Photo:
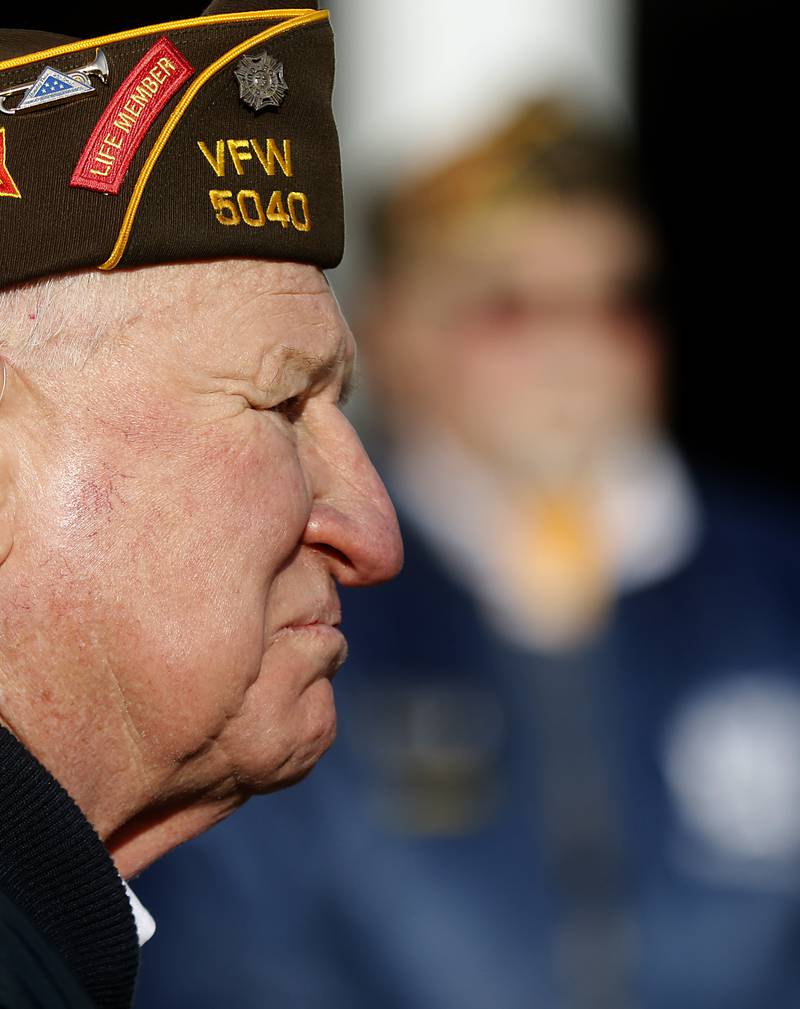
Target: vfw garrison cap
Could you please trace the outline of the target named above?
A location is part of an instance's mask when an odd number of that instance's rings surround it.
[[[291,0],[273,0],[268,9],[254,9],[244,0],[215,0],[202,16],[81,40],[39,32],[0,29],[0,287],[88,266],[102,269],[185,260],[243,256],[303,262],[327,268],[337,265],[343,252],[343,213],[338,139],[331,109],[334,66],[333,39],[327,11],[317,9],[316,0],[290,5]]]

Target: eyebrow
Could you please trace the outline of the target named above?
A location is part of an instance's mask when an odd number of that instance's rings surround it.
[[[278,364],[279,370],[298,368],[309,380],[312,385],[324,382],[332,376],[340,366],[343,360],[342,348],[337,349],[335,353],[325,357],[308,353],[297,348],[285,346],[281,348],[281,354]],[[351,396],[354,386],[354,367],[350,365],[344,377],[338,403],[341,406],[345,405]]]

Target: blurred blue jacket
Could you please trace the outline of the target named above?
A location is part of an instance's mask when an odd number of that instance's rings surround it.
[[[793,516],[715,486],[703,489],[704,537],[692,560],[670,578],[621,598],[604,635],[582,651],[558,658],[512,647],[488,628],[469,593],[455,582],[408,524],[406,569],[396,581],[371,591],[345,593],[344,612],[352,658],[336,679],[339,739],[311,776],[295,789],[251,802],[225,823],[162,860],[135,883],[138,895],[154,914],[159,930],[143,951],[136,1006],[144,1009],[584,1009],[796,1009],[800,1004],[800,535]]]

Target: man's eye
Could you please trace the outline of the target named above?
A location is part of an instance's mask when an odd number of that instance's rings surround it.
[[[282,414],[290,423],[294,423],[299,419],[302,414],[305,403],[304,399],[299,396],[294,396],[286,399],[273,407],[270,408],[272,412],[276,412]]]

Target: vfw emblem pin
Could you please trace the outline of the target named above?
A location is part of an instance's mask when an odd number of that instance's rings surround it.
[[[264,52],[256,56],[243,56],[235,67],[234,74],[238,82],[241,100],[256,112],[267,106],[280,107],[288,91],[288,87],[284,79],[283,65],[268,53]]]

